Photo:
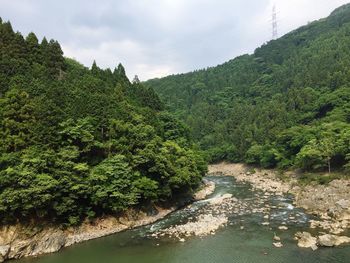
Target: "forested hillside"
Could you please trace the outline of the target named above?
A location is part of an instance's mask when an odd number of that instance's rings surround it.
[[[218,66],[185,74],[175,75],[146,82],[146,86],[153,87],[163,100],[169,109],[190,126],[192,136],[208,154],[210,161],[214,162],[222,160],[241,161],[266,167],[300,167],[306,170],[315,170],[350,169],[350,14],[350,4],[337,8],[328,18],[310,23],[276,40],[271,41],[256,49],[253,55],[244,55]]]
[[[135,205],[141,206],[154,202],[165,202],[180,194],[189,193],[198,186],[207,167],[200,154],[194,149],[189,137],[189,131],[185,126],[163,110],[163,106],[158,97],[151,88],[146,88],[137,81],[130,83],[121,64],[113,70],[102,70],[94,63],[90,70],[73,59],[64,58],[58,41],[44,39],[39,42],[35,34],[31,33],[24,38],[20,33],[12,31],[11,23],[0,20],[0,222],[5,223],[20,221],[38,220],[69,224],[77,224],[87,217],[91,218],[106,214],[115,214]]]

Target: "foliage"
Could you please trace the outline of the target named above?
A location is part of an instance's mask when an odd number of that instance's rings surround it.
[[[208,156],[208,161],[215,162],[223,160],[234,161],[242,161],[266,167],[277,167],[281,168],[300,167],[306,170],[325,170],[329,172],[332,168],[349,169],[350,151],[349,145],[350,119],[350,40],[350,3],[334,11],[328,18],[310,23],[276,40],[271,41],[256,49],[252,55],[243,55],[218,66],[183,74],[147,81],[145,85],[153,87],[163,100],[167,108],[186,123],[190,128],[191,135]]]
[[[58,41],[43,39],[40,43],[33,32],[24,39],[20,33],[14,32],[10,23],[0,20],[0,222],[5,223],[38,219],[71,225],[79,224],[82,220],[105,214],[116,214],[132,206],[141,206],[153,202],[169,201],[177,195],[190,193],[199,185],[201,178],[206,171],[206,164],[190,139],[188,128],[173,116],[163,110],[164,106],[152,88],[145,86],[138,81],[130,82],[126,76],[124,67],[120,64],[113,70],[99,68],[95,61],[90,70],[73,59],[64,58]]]

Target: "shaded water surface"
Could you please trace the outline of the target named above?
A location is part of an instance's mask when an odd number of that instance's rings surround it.
[[[170,215],[164,219],[152,225],[147,226],[79,244],[64,249],[57,253],[36,258],[30,258],[14,261],[16,263],[76,263],[80,262],[89,263],[134,263],[138,262],[147,263],[161,262],[174,263],[220,263],[233,262],[237,263],[254,262],[281,262],[292,263],[305,262],[309,263],[328,262],[350,262],[350,246],[337,248],[321,248],[316,251],[298,248],[293,240],[293,236],[296,231],[307,229],[309,217],[302,210],[293,207],[291,197],[266,196],[261,192],[252,190],[248,184],[237,183],[233,177],[207,177],[216,183],[216,189],[211,198],[224,193],[229,193],[248,204],[257,204],[262,207],[269,206],[271,209],[269,213],[270,217],[269,221],[270,225],[262,225],[266,220],[261,212],[253,213],[229,214],[229,224],[221,229],[214,235],[203,237],[190,237],[183,243],[168,237],[157,239],[151,236],[155,231],[163,229],[173,225],[185,223],[190,218],[206,212],[207,200],[195,203]],[[280,236],[284,247],[276,248],[272,245],[274,233]],[[287,225],[288,231],[282,231],[277,229],[282,225]]]

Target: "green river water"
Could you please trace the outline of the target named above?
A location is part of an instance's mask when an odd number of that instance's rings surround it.
[[[294,263],[303,262],[307,263],[330,262],[350,262],[350,246],[335,248],[321,248],[316,251],[298,248],[293,238],[295,232],[301,230],[307,230],[308,221],[310,217],[301,210],[292,206],[291,196],[281,197],[270,196],[268,200],[271,206],[277,207],[271,210],[269,226],[262,226],[263,215],[258,213],[241,215],[231,214],[229,218],[229,224],[217,231],[215,235],[204,237],[191,237],[182,243],[168,237],[157,239],[150,236],[154,231],[185,222],[189,218],[205,212],[206,200],[197,202],[186,208],[177,211],[155,224],[135,229],[68,247],[57,253],[38,257],[12,261],[16,263],[135,263],[159,263],[163,262],[172,263],[223,263],[234,262],[239,263],[262,262],[279,262]],[[253,202],[258,202],[260,197],[263,193],[252,190],[248,184],[237,183],[233,177],[209,177],[206,179],[216,181],[216,190],[211,197],[225,193],[232,193],[236,198]],[[276,248],[272,245],[274,232],[280,237],[284,246],[280,248]],[[286,224],[289,228],[286,232],[276,229],[282,224]],[[289,216],[296,217],[292,222]]]

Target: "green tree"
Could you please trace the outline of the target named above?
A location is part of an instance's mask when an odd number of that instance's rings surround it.
[[[33,115],[33,105],[27,93],[18,89],[14,88],[5,94],[5,98],[0,99],[0,103],[1,139],[1,147],[7,152],[14,152],[18,151],[27,147],[31,144],[32,138],[32,129],[35,124],[35,118]]]
[[[106,211],[119,212],[132,205],[136,204],[139,197],[138,191],[132,183],[139,177],[130,168],[123,155],[116,155],[107,159],[92,169],[89,179],[89,183],[91,188],[92,194],[91,198],[94,205],[103,209]]]

